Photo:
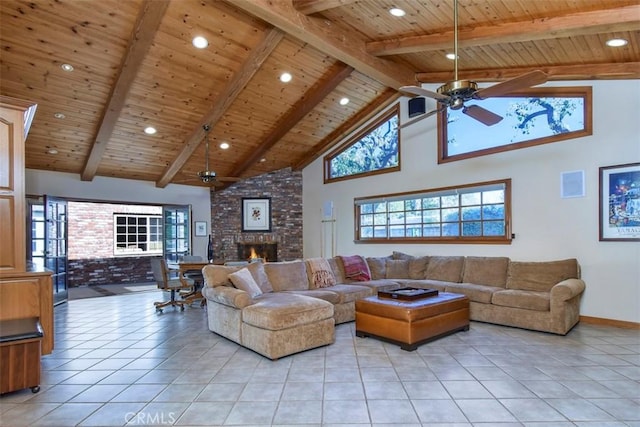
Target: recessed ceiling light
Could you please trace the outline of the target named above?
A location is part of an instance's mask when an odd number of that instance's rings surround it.
[[[74,69],[74,67],[70,64],[66,63],[62,63],[64,64],[61,64],[61,67],[64,71],[69,72],[73,71]]]
[[[287,83],[291,81],[292,80],[292,76],[290,73],[286,72],[285,72],[280,75],[280,81],[284,83]]]
[[[266,158],[262,158],[258,161],[261,162],[266,162],[267,159]]]
[[[52,155],[58,154],[58,150],[54,148],[51,148],[47,150],[48,155],[49,154],[53,154]]]
[[[456,57],[454,53],[447,53],[446,56],[446,58],[450,60],[454,60]]]
[[[197,36],[192,39],[192,42],[193,46],[199,49],[203,49],[207,47],[208,47],[208,40],[205,38],[201,36]]]
[[[230,144],[226,142],[221,142],[223,143],[220,143],[219,147],[224,150],[228,149],[230,146]]]
[[[344,97],[340,99],[339,104],[343,106],[348,104],[350,102],[349,98]]]
[[[389,8],[389,13],[394,16],[399,17],[405,16],[406,12],[403,10],[399,8],[391,8],[390,10]]]
[[[628,41],[624,39],[617,38],[615,39],[611,39],[606,42],[607,46],[614,47],[619,47],[624,46],[628,44]]]
[[[149,135],[152,135],[156,133],[158,131],[153,127],[149,126],[144,129],[144,132]]]
[[[54,118],[59,119],[65,119],[66,117],[63,113],[57,112],[53,114]]]

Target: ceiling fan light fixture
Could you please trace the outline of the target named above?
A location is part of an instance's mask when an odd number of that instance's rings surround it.
[[[216,181],[216,172],[208,170],[203,170],[205,171],[200,171],[199,170],[198,175],[202,182],[207,183]]]
[[[453,53],[448,53],[445,55],[447,59],[451,60],[455,60],[456,59],[456,55]]]
[[[606,45],[610,47],[620,47],[624,46],[628,44],[628,41],[625,39],[619,38],[615,38],[606,41]]]

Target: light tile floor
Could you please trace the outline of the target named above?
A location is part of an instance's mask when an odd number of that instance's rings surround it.
[[[271,361],[208,331],[205,311],[196,304],[182,312],[171,308],[157,315],[151,303],[163,297],[159,291],[77,300],[55,307],[56,348],[53,354],[42,357],[42,390],[35,395],[28,389],[0,396],[0,425],[5,426],[114,426],[131,425],[228,426],[453,426],[640,426],[640,331],[581,324],[565,337],[473,322],[469,332],[460,332],[425,345],[413,352],[401,351],[399,347],[370,338],[355,338],[353,322],[337,326],[334,345]]]

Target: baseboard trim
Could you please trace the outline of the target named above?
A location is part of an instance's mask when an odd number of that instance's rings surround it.
[[[580,316],[580,322],[588,324],[597,325],[612,326],[621,328],[632,329],[640,329],[640,323],[625,321],[603,318],[594,317],[586,316]]]

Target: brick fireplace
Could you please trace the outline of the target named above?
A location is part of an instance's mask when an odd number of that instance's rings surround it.
[[[278,260],[277,253],[277,242],[237,242],[238,260],[248,260],[251,258],[261,258],[266,262],[275,262]]]

